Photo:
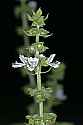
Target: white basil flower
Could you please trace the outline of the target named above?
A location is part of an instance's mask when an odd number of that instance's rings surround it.
[[[20,55],[19,57],[22,63],[27,64],[27,57],[24,57],[24,55]]]
[[[27,63],[27,57],[24,57],[24,55],[20,55],[19,57],[22,63],[18,63],[17,61],[14,63],[12,65],[13,68],[17,68],[25,66]]]
[[[34,58],[30,57],[29,59],[28,57],[28,65],[27,63],[28,70],[33,71],[34,69],[38,64],[39,59],[38,58]]]
[[[30,57],[31,58],[25,57],[23,56],[25,55],[20,55],[19,57],[22,63],[18,63],[17,61],[14,63],[12,65],[13,68],[19,68],[20,67],[27,66],[27,67],[29,71],[33,71],[36,66],[37,66],[39,59],[38,58],[34,58]]]
[[[48,63],[48,65],[49,65],[54,68],[58,68],[60,64],[60,62],[59,61],[53,62],[52,62],[56,54],[51,54],[49,58],[47,59]]]
[[[17,61],[11,65],[13,66],[11,67],[15,68],[19,68],[24,66],[26,65],[22,63],[18,63]]]

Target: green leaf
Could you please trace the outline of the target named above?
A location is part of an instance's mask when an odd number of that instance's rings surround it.
[[[43,66],[46,67],[48,66],[48,62],[47,59],[43,58],[42,58],[40,63],[42,67]]]
[[[32,53],[35,53],[37,49],[39,52],[40,53],[41,53],[47,50],[49,48],[43,45],[45,43],[43,42],[38,42],[33,44],[32,44],[30,48],[30,51],[32,48]]]
[[[24,30],[24,33],[28,36],[37,36],[35,35],[39,34],[39,30],[36,28],[32,28],[29,30]]]
[[[47,15],[44,19],[45,22],[48,18],[49,14],[47,14]]]
[[[45,30],[42,28],[38,29],[36,28],[32,28],[28,30],[24,30],[24,33],[28,36],[37,36],[35,35],[40,34],[38,35],[44,37],[48,36],[49,31]]]
[[[48,34],[50,32],[46,30],[45,30],[42,28],[40,28],[40,36],[44,36]]]
[[[32,9],[32,15],[35,16],[36,14]]]
[[[42,15],[42,11],[41,8],[39,8],[36,13],[36,16],[40,17]]]
[[[41,27],[45,25],[44,21],[44,17],[42,15],[41,17],[34,20],[33,21],[32,26],[37,26]]]
[[[28,14],[27,15],[29,21],[33,21],[32,17]]]
[[[24,92],[28,95],[34,96],[35,92],[34,94],[34,89],[30,88],[24,88]]]
[[[33,10],[32,13],[32,20],[33,22],[38,19],[41,18],[42,12],[43,11],[39,8],[36,12],[36,14]]]
[[[31,22],[32,20],[32,26],[36,26],[43,27],[45,24],[45,22],[43,21],[47,20],[48,16],[48,14],[44,19],[44,16],[42,16],[42,10],[39,8],[36,13],[33,11],[32,10],[33,14],[32,17],[29,15],[27,15],[28,18]]]

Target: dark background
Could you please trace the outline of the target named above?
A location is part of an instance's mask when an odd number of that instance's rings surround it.
[[[57,107],[56,111],[58,115],[58,120],[75,122],[75,125],[83,125],[83,86],[82,88],[83,80],[83,44],[82,46],[83,38],[83,4],[82,0],[76,1],[71,1],[73,0],[67,1],[65,0],[56,2],[56,0],[52,1],[43,0],[39,0],[38,2],[38,6],[42,6],[41,7],[46,13],[50,12],[49,18],[47,23],[48,27],[48,30],[54,34],[52,37],[45,41],[48,41],[48,46],[50,47],[51,53],[55,52],[56,53],[58,58],[66,64],[67,68],[66,67],[65,77],[63,81],[65,92],[68,96],[68,100],[63,104]],[[24,121],[24,115],[26,114],[25,107],[30,101],[29,102],[29,98],[26,102],[26,97],[20,89],[21,86],[26,83],[24,79],[23,79],[18,71],[11,68],[11,64],[17,59],[16,47],[23,44],[22,40],[16,36],[15,29],[17,22],[14,16],[14,9],[16,2],[13,0],[8,0],[6,1],[1,1],[0,6],[1,11],[0,12],[0,26],[0,32],[1,30],[0,37],[0,125],[9,125],[9,123],[18,121],[19,122]]]

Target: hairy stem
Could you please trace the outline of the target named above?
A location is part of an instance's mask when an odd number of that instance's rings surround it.
[[[37,68],[37,86],[38,90],[41,90],[41,67],[39,65]],[[40,102],[39,104],[39,108],[40,116],[43,117],[43,102]]]
[[[41,84],[41,66],[39,64],[37,67],[37,86],[38,90],[41,90],[42,85]],[[42,118],[43,116],[43,102],[40,102],[39,105],[39,113]],[[36,42],[39,42],[39,35],[37,33],[36,38]],[[36,51],[36,57],[40,56],[39,55],[39,53],[37,49]]]

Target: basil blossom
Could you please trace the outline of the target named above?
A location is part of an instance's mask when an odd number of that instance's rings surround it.
[[[54,68],[58,68],[60,64],[60,62],[58,62],[60,61],[52,62],[56,54],[51,54],[49,58],[47,59],[48,63],[48,65]]]
[[[19,56],[21,63],[18,63],[17,61],[14,63],[12,65],[13,68],[17,68],[27,66],[27,67],[29,71],[33,71],[38,64],[39,59],[34,57],[34,58],[31,57],[27,58],[29,57],[24,57],[24,55],[21,55]]]

